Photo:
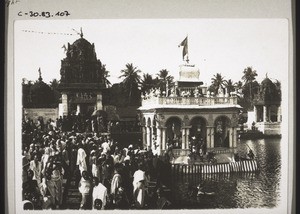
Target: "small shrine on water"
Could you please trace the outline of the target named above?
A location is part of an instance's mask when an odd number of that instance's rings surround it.
[[[167,150],[168,146],[172,144],[175,152],[185,155],[189,153],[190,140],[202,141],[208,151],[214,150],[218,148],[233,152],[237,145],[238,114],[241,108],[237,103],[237,97],[235,91],[229,94],[221,90],[216,94],[209,93],[200,78],[200,70],[194,65],[187,63],[179,66],[179,78],[175,83],[174,87],[167,92],[163,93],[158,93],[154,90],[142,98],[142,106],[138,109],[143,133],[143,144],[148,148],[160,154]]]

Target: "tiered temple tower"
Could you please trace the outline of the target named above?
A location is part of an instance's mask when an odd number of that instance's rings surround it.
[[[59,106],[59,116],[66,115],[70,113],[76,113],[91,114],[95,110],[103,110],[102,99],[102,92],[106,87],[105,85],[103,67],[101,61],[96,57],[95,46],[82,37],[84,36],[81,33],[81,37],[72,44],[68,44],[66,50],[66,57],[61,62],[61,68],[60,72],[61,76],[60,83],[58,90],[62,93],[61,102]]]

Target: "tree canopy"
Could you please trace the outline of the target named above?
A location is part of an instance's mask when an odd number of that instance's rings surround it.
[[[169,76],[169,71],[167,69],[164,69],[160,70],[157,74],[158,81],[157,85],[158,83],[158,88],[159,88],[161,92],[167,90],[167,86],[168,88],[168,89],[174,85],[174,77],[170,75]]]
[[[135,92],[135,94],[139,92],[139,87],[141,82],[141,78],[140,76],[141,70],[140,70],[131,63],[127,63],[125,69],[121,70],[121,74],[123,74],[118,78],[124,78],[122,82],[123,85],[125,90],[128,92],[129,103],[130,103],[133,95]]]

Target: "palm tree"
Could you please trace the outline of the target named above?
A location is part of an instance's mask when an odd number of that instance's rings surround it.
[[[50,86],[52,90],[56,90],[59,84],[59,81],[56,79],[52,79],[52,81],[50,81]]]
[[[174,77],[170,75],[169,76],[169,71],[166,69],[162,69],[162,71],[161,69],[157,75],[158,81],[157,79],[158,83],[158,88],[162,91],[166,91],[167,93],[166,89],[167,91],[167,84],[169,87],[173,86],[174,82]]]
[[[143,74],[143,79],[141,81],[141,90],[144,95],[149,92],[152,88],[155,88],[157,80],[158,79],[153,79],[151,75],[147,73],[145,74]]]
[[[222,77],[221,73],[217,73],[217,74],[212,77],[214,78],[211,78],[212,82],[212,86],[213,85],[215,90],[215,94],[217,94],[220,87],[221,87],[225,86],[225,82],[224,77]]]
[[[235,91],[235,86],[231,79],[227,80],[225,80],[224,84],[227,90],[227,93],[230,95],[231,92]]]
[[[256,81],[253,80],[255,80],[257,75],[256,70],[255,70],[251,67],[247,66],[249,67],[245,68],[243,72],[245,74],[242,76],[242,80],[243,80],[245,84],[244,85],[244,92],[250,91],[249,92],[249,96],[248,100],[250,103],[250,109],[254,108],[253,107],[253,88],[254,81],[257,88],[257,86]],[[245,94],[247,98],[248,97],[247,94],[244,93],[244,96]]]
[[[237,96],[239,97],[243,96],[242,91],[243,87],[243,83],[241,81],[237,81],[239,82],[234,83],[234,86],[237,91]]]
[[[110,87],[112,85],[110,81],[107,79],[110,77],[109,72],[111,71],[106,70],[106,65],[104,64],[101,65],[101,70],[103,73],[104,83],[106,87]]]
[[[256,78],[257,74],[255,69],[254,71],[252,67],[248,67],[246,68],[245,68],[243,72],[244,74],[242,78],[242,80],[244,80],[245,85],[248,84],[249,84],[250,90],[250,99],[252,99],[252,83]]]
[[[134,89],[137,91],[141,81],[141,78],[139,74],[142,71],[136,68],[138,67],[134,67],[132,63],[127,63],[125,69],[121,70],[122,75],[118,78],[124,78],[122,82],[122,83],[129,92],[129,103],[131,100],[132,93]]]
[[[240,81],[239,81],[234,84],[235,86],[238,90],[241,89],[242,89],[243,85],[244,84]]]

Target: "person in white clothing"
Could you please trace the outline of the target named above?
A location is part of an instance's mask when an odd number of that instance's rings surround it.
[[[77,161],[76,165],[80,166],[79,167],[80,173],[81,175],[83,171],[87,171],[86,156],[87,156],[85,151],[82,147],[81,145],[79,149],[78,148],[77,157]]]
[[[110,193],[113,197],[113,201],[115,204],[115,200],[117,192],[122,183],[122,179],[120,174],[121,166],[123,166],[119,163],[115,165],[115,168],[114,175],[111,182],[111,188]]]
[[[136,171],[135,172],[133,176],[133,198],[134,204],[136,208],[143,208],[145,205],[145,182],[146,178],[145,176],[145,172],[141,170],[141,165],[139,165],[139,169]]]
[[[106,153],[109,151],[110,151],[110,146],[108,142],[103,142],[101,145],[102,149],[103,147],[103,152]]]
[[[79,184],[79,192],[80,192],[82,196],[81,200],[80,209],[90,209],[91,200],[91,190],[92,186],[90,181],[89,178],[87,170],[82,172],[82,177]]]
[[[96,209],[95,204],[96,203],[94,203],[96,199],[100,199],[102,202],[102,210],[105,209],[107,198],[107,188],[101,183],[99,183],[99,179],[97,177],[93,177],[93,190],[92,197],[93,205],[93,209]]]
[[[44,153],[41,158],[41,167],[42,173],[44,176],[45,178],[45,171],[46,165],[50,156],[51,152],[52,154],[52,149],[49,147],[45,147],[45,149]]]
[[[41,163],[38,159],[38,155],[36,154],[35,154],[32,161],[30,161],[30,168],[33,172],[34,173],[33,178],[33,180],[36,180],[39,187],[40,187],[41,181]]]

